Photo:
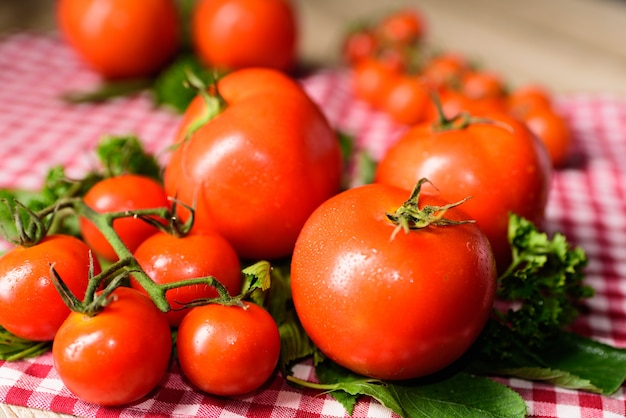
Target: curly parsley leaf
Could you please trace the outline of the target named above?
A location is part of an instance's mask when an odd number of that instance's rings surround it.
[[[557,233],[550,239],[545,233],[538,231],[530,221],[511,213],[509,225],[509,240],[512,246],[513,261],[510,266],[499,278],[498,299],[510,304],[511,308],[505,311],[496,311],[499,321],[509,327],[524,340],[527,345],[541,347],[542,341],[571,323],[579,315],[582,302],[593,295],[593,289],[583,283],[584,275],[583,271],[587,263],[586,253],[579,247],[571,248],[564,235]]]

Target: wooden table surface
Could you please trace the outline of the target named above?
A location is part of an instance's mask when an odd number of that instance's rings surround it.
[[[500,71],[512,85],[533,82],[542,83],[558,93],[601,92],[611,94],[626,95],[626,0],[430,0],[410,1],[396,0],[383,2],[372,0],[294,0],[299,14],[302,33],[301,52],[303,59],[325,66],[338,65],[338,45],[349,22],[372,17],[400,6],[413,5],[422,10],[428,20],[428,42],[441,48],[465,53],[482,63],[485,67]],[[52,8],[54,3],[49,0],[25,0],[20,2],[4,1],[0,3],[0,33],[19,30],[50,30],[54,28]],[[0,404],[0,417],[59,417],[64,415]]]

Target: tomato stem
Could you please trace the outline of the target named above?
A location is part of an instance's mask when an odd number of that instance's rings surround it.
[[[454,221],[444,217],[445,213],[450,209],[460,205],[471,197],[467,197],[457,202],[440,206],[426,205],[422,208],[419,207],[419,199],[422,185],[426,182],[430,182],[425,178],[421,178],[412,191],[410,196],[405,203],[392,214],[387,213],[386,216],[396,227],[392,233],[391,238],[393,240],[397,233],[401,230],[408,234],[411,230],[421,229],[431,225],[440,226],[456,225],[476,222],[473,220]]]

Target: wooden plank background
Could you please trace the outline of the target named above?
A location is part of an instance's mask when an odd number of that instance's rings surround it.
[[[422,0],[418,1],[398,0],[385,1],[367,0],[294,0],[299,15],[302,34],[300,47],[303,59],[318,65],[327,66],[337,65],[339,45],[345,29],[351,22],[372,17],[401,6],[414,6],[423,11],[429,23],[428,42],[441,48],[465,53],[482,63],[485,67],[500,71],[512,85],[533,82],[543,83],[557,93],[600,93],[626,95],[626,0]],[[54,2],[49,0],[0,0],[0,33],[22,30],[52,30],[54,26],[53,10]],[[0,404],[0,418],[59,417],[63,415]]]

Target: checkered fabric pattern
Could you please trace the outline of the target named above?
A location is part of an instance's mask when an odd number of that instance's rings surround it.
[[[53,165],[64,164],[69,175],[79,176],[95,164],[91,152],[101,136],[109,134],[137,134],[150,152],[159,152],[169,144],[180,117],[163,109],[155,109],[145,94],[98,104],[68,105],[58,98],[64,92],[92,87],[98,80],[54,34],[13,34],[0,39],[0,187],[38,188],[45,172]],[[564,232],[570,242],[585,249],[589,257],[588,283],[596,289],[596,296],[588,303],[590,312],[576,323],[577,332],[611,344],[626,348],[626,157],[626,98],[608,95],[580,95],[558,97],[558,106],[573,128],[575,143],[570,165],[555,172],[548,209],[547,230]],[[192,389],[173,364],[161,383],[146,399],[123,408],[102,408],[82,402],[65,389],[54,369],[50,353],[37,358],[13,363],[0,362],[0,402],[87,417],[218,417],[342,417],[346,415],[342,407],[329,396],[292,387],[279,375],[274,376],[262,389],[244,397],[225,399],[210,397]],[[352,96],[347,72],[326,70],[302,79],[303,85],[337,128],[356,137],[359,145],[368,149],[378,159],[403,129]],[[495,378],[521,394],[527,402],[529,417],[626,417],[626,398],[623,388],[610,397],[556,388],[549,385],[514,379]],[[374,401],[362,398],[355,408],[354,417],[390,417],[395,415]],[[312,367],[306,363],[296,367],[299,377],[312,377]]]

